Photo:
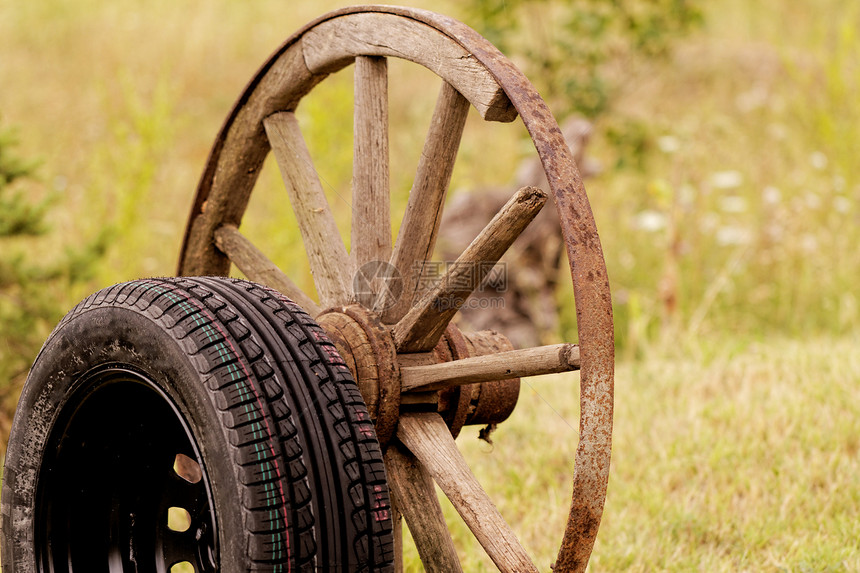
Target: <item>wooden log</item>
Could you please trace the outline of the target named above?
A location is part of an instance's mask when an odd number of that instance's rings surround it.
[[[491,121],[511,122],[518,116],[504,91],[484,66],[455,40],[435,28],[414,19],[391,14],[367,12],[321,22],[304,34],[302,41],[306,63],[312,73],[331,73],[347,65],[357,56],[363,55],[401,58],[423,65],[456,87],[475,107],[484,119]]]
[[[385,323],[394,323],[408,311],[418,286],[419,275],[415,264],[430,260],[434,249],[446,197],[470,103],[449,83],[443,82],[437,101],[403,219],[390,263],[399,271],[404,283],[401,298],[396,301],[386,301],[382,306],[385,310],[382,318]]]
[[[520,573],[538,571],[523,547],[468,467],[442,418],[437,413],[405,413],[401,417],[397,435],[401,441],[421,463],[444,492],[496,566],[503,572]]]
[[[353,298],[352,280],[354,271],[310,156],[300,131],[296,117],[292,112],[281,112],[268,116],[263,123],[289,195],[301,232],[322,308],[350,303]]]
[[[298,287],[283,271],[232,225],[224,225],[215,231],[215,244],[248,279],[257,282],[281,292],[300,306],[312,316],[317,316],[320,312],[319,306]]]
[[[391,444],[384,455],[390,491],[395,503],[405,518],[426,571],[444,573],[463,571],[447,528],[433,481],[427,471],[413,455],[400,444]]]
[[[546,192],[533,187],[523,187],[509,200],[447,271],[436,286],[394,326],[393,335],[398,352],[417,352],[428,351],[435,346],[450,320],[472,292],[481,285],[496,263],[533,218],[537,215],[547,200]]]
[[[391,255],[391,231],[389,187],[388,91],[387,62],[385,58],[360,56],[355,59],[354,82],[354,143],[351,251],[357,269],[367,262],[377,261],[387,262]]]
[[[556,373],[580,369],[579,347],[573,344],[557,344],[547,346],[517,350],[513,350],[430,365],[401,367],[402,390],[433,391],[458,385]]]

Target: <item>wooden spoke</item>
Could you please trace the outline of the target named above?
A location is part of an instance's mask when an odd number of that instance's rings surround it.
[[[264,254],[233,225],[225,225],[215,231],[215,244],[248,279],[263,284],[280,292],[295,302],[312,316],[317,316],[320,312],[319,306],[308,296]]]
[[[546,104],[518,69],[478,33],[456,20],[423,10],[380,5],[345,8],[326,14],[288,37],[253,77],[224,122],[199,183],[182,248],[181,275],[227,275],[233,262],[251,278],[278,289],[314,314],[338,309],[387,353],[363,347],[361,353],[370,353],[361,368],[402,384],[368,390],[382,404],[403,404],[401,416],[377,414],[377,422],[391,430],[381,442],[398,460],[387,460],[395,521],[398,507],[410,521],[426,567],[438,571],[460,570],[430,480],[438,482],[496,564],[504,571],[535,571],[532,563],[467,467],[436,409],[448,407],[454,427],[468,414],[473,422],[488,414],[497,395],[515,392],[516,382],[494,384],[493,380],[575,369],[580,366],[580,428],[569,516],[554,569],[584,573],[599,529],[609,476],[613,409],[614,345],[610,288],[595,222],[574,158]],[[448,263],[440,281],[425,286],[439,275],[415,267],[432,257],[451,174],[470,106],[485,120],[508,122],[520,116],[539,157],[555,205],[572,277],[580,346],[562,345],[515,351],[467,339],[463,353],[454,333],[438,346],[438,353],[465,356],[478,349],[492,354],[435,365],[437,344],[452,318],[546,202],[547,194],[531,187],[520,189],[454,263]],[[355,63],[355,135],[352,255],[347,252],[294,115],[300,101],[330,74]],[[387,58],[398,58],[423,66],[443,81],[397,242],[390,242]],[[275,155],[295,212],[319,296],[311,300],[238,231],[251,193],[269,150]],[[438,389],[490,379],[477,393],[464,391],[441,401]],[[347,312],[355,302],[373,310],[387,328],[374,322],[368,326]],[[381,262],[357,275],[358,266],[376,260]],[[384,261],[397,268],[403,281],[398,284],[397,276]],[[357,356],[345,357],[359,371]],[[379,326],[379,341],[370,335]]]
[[[387,60],[382,57],[358,56],[355,61],[354,81],[355,85],[354,108],[354,149],[351,248],[356,269],[371,261],[388,261],[391,255],[391,228],[389,202],[389,169]]]
[[[436,286],[395,325],[393,335],[398,352],[417,352],[428,351],[435,346],[448,323],[473,290],[478,288],[500,258],[545,204],[547,197],[545,191],[532,187],[524,187],[517,192],[502,208],[448,270]]]
[[[394,323],[406,313],[413,302],[413,295],[417,288],[419,275],[416,271],[416,264],[430,259],[434,248],[445,201],[470,103],[449,83],[443,82],[418,166],[415,179],[392,256],[390,264],[397,268],[404,280],[403,294],[397,301],[386,301],[381,306],[386,309],[382,317],[384,323]]]
[[[479,382],[484,382],[578,370],[580,366],[579,346],[572,344],[558,344],[547,346],[518,350],[514,350],[463,359],[431,365],[406,367],[401,367],[402,390],[433,391],[453,386]]]
[[[352,286],[353,268],[342,240],[298,125],[295,115],[290,112],[281,112],[269,116],[263,121],[267,135],[281,172],[301,231],[321,305],[327,307],[348,303],[353,299]]]
[[[436,413],[414,413],[402,414],[397,434],[401,441],[424,466],[449,499],[494,563],[502,572],[538,572],[530,558],[468,467],[442,418]]]
[[[392,522],[394,542],[394,573],[403,573],[403,518],[400,509],[401,501],[396,500],[394,495],[389,488],[392,517]]]
[[[400,445],[391,443],[385,455],[385,462],[391,495],[396,505],[404,515],[426,571],[444,573],[462,571],[452,540],[448,531],[432,479],[428,472],[412,454]]]

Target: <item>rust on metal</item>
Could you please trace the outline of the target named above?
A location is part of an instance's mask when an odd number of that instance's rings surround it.
[[[520,378],[491,381],[473,385],[472,408],[466,421],[466,425],[484,425],[501,423],[511,415],[517,403],[520,391]],[[503,335],[495,331],[463,332],[471,356],[481,356],[515,349],[513,344]]]
[[[483,425],[502,422],[510,416],[518,400],[520,385],[519,378],[508,378],[503,380],[478,381],[450,387],[424,390],[420,387],[413,390],[402,390],[401,404],[427,404],[426,396],[435,395],[436,411],[442,416],[456,438],[464,425]],[[398,358],[401,374],[404,368],[435,365],[483,356],[514,349],[512,343],[503,335],[494,331],[462,332],[453,324],[449,324],[444,336],[440,340],[433,352],[417,353],[399,353]],[[411,396],[422,395],[423,399],[413,402]]]
[[[474,384],[468,384],[446,389],[440,392],[440,411],[454,438],[458,436],[469,414]],[[454,324],[449,323],[439,343],[447,345],[452,360],[457,360],[469,357],[467,344],[463,335]],[[444,401],[448,406],[447,411],[443,412],[441,406]]]

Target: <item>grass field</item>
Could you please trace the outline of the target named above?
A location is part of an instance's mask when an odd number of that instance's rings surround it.
[[[612,470],[604,520],[591,562],[591,571],[860,571],[860,490],[858,449],[860,432],[860,339],[857,334],[842,338],[780,339],[702,347],[694,343],[674,352],[658,351],[641,361],[621,364],[618,370]],[[549,570],[560,542],[570,490],[578,423],[577,376],[532,378],[524,388],[512,419],[498,427],[493,448],[475,439],[475,428],[457,439],[476,472],[543,572]],[[494,570],[460,522],[455,535],[466,571]]]
[[[715,0],[706,4],[703,28],[679,42],[669,60],[645,61],[607,72],[620,88],[610,113],[597,119],[589,154],[604,166],[601,174],[587,182],[612,281],[619,357],[612,473],[604,520],[591,564],[591,571],[860,571],[860,288],[860,176],[860,5],[854,0],[745,1]],[[27,246],[32,257],[47,258],[68,245],[83,244],[108,227],[114,242],[93,281],[57,295],[66,309],[91,290],[126,279],[174,273],[187,212],[211,142],[236,96],[265,57],[300,25],[343,2],[183,1],[36,0],[0,3],[0,120],[17,128],[23,155],[43,160],[33,195],[59,194],[51,235]],[[542,570],[548,570],[559,543],[570,490],[578,420],[577,376],[533,379],[524,384],[516,414],[494,434],[495,447],[473,439],[474,428],[458,439],[475,471]],[[337,197],[348,196],[351,172],[351,77],[344,73],[323,83],[298,110],[339,221],[349,221],[349,210]],[[392,183],[395,211],[402,210],[437,88],[426,75],[395,63],[392,71]],[[274,166],[267,164],[242,229],[304,287],[311,288],[307,265]],[[461,190],[510,182],[516,164],[527,155],[521,126],[485,126],[471,116],[451,188]],[[456,542],[466,571],[493,570],[448,507]],[[571,298],[562,292],[564,336],[574,332]],[[444,0],[431,9],[460,16],[457,2]],[[406,556],[410,571],[418,566],[414,550]]]

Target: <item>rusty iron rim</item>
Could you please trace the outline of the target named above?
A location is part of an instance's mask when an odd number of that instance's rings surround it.
[[[306,32],[324,21],[363,12],[387,13],[419,21],[434,28],[460,45],[481,62],[496,79],[521,117],[539,154],[558,210],[573,283],[581,358],[580,396],[581,412],[579,432],[580,437],[575,460],[573,493],[568,521],[556,563],[556,570],[584,571],[592,550],[602,515],[609,472],[614,394],[614,348],[612,308],[607,272],[594,218],[575,162],[559,128],[546,104],[523,74],[488,41],[466,25],[454,19],[423,10],[388,6],[357,6],[334,11],[311,22],[291,36],[270,57],[253,77],[225,121],[210,153],[206,168],[199,184],[187,227],[180,260],[184,260],[193,223],[203,212],[229,128],[256,87],[277,59]]]

